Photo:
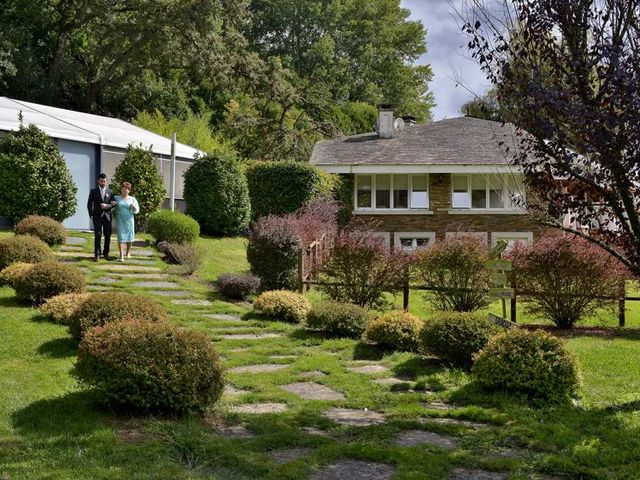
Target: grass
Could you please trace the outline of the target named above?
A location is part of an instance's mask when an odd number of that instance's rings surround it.
[[[177,324],[209,333],[228,368],[259,363],[286,363],[287,368],[264,374],[228,373],[228,381],[247,394],[224,397],[205,419],[137,417],[120,416],[100,406],[90,390],[79,384],[73,375],[76,349],[65,328],[42,320],[35,309],[17,304],[9,287],[0,290],[0,478],[30,479],[301,479],[337,459],[346,457],[394,464],[396,480],[445,479],[451,468],[462,466],[508,472],[512,478],[527,479],[544,474],[569,479],[635,479],[640,465],[640,333],[632,327],[605,337],[583,334],[565,337],[568,345],[581,361],[584,382],[581,400],[573,405],[549,406],[511,397],[485,394],[475,388],[467,373],[432,360],[403,353],[382,352],[349,339],[325,339],[296,325],[265,321],[250,314],[250,304],[224,302],[209,286],[221,272],[247,270],[243,239],[200,239],[207,255],[198,275],[190,279],[174,278],[181,286],[212,302],[207,308],[176,305],[162,298]],[[326,375],[315,380],[345,395],[345,401],[309,401],[282,390],[279,386],[303,380],[303,372],[320,371]],[[457,437],[460,447],[450,451],[430,446],[403,448],[392,443],[397,433],[410,429],[424,429]],[[367,428],[340,426],[323,417],[323,412],[334,406],[372,410],[386,414],[388,422]],[[284,402],[288,408],[284,413],[264,415],[235,414],[228,407],[250,402]],[[420,423],[419,419],[440,415],[488,423],[486,428],[474,429],[460,426]],[[307,457],[285,464],[277,464],[270,455],[277,449],[303,446],[311,449]],[[223,333],[258,333],[268,331],[282,336],[266,340],[235,340],[222,338]],[[242,424],[255,436],[247,439],[221,437],[219,427]],[[346,368],[365,362],[387,366],[390,372],[371,375],[356,374]],[[407,383],[399,391],[373,382],[371,378],[391,376],[405,377]],[[462,408],[448,412],[428,410],[419,403],[435,400],[450,401]],[[202,312],[239,313],[246,321],[240,324],[203,317]],[[516,459],[495,457],[490,453],[504,447],[526,448],[526,456]],[[105,275],[93,262],[82,260],[90,281]],[[412,299],[412,311],[426,316],[425,304],[416,294]],[[142,293],[129,278],[116,284],[118,289]],[[302,427],[323,428],[330,437],[307,434]],[[632,326],[638,326],[638,314],[628,315]],[[309,293],[313,302],[321,298],[318,292]],[[292,354],[296,358],[272,358]]]

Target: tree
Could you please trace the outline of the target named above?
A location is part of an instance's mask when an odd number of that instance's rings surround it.
[[[129,145],[123,161],[116,167],[112,187],[118,195],[122,182],[129,182],[132,186],[130,194],[137,198],[140,208],[140,212],[135,218],[137,230],[146,230],[148,217],[160,208],[166,196],[163,180],[158,171],[154,154],[141,146]]]
[[[498,100],[497,90],[496,88],[492,88],[481,97],[477,97],[463,104],[460,110],[464,115],[487,120],[498,121],[506,121],[507,115]]]
[[[512,154],[513,162],[523,168],[527,184],[535,199],[529,206],[532,213],[542,222],[585,238],[613,254],[636,273],[640,273],[640,219],[639,215],[640,157],[640,46],[640,6],[635,2],[616,0],[601,2],[594,0],[541,0],[534,2],[523,0],[503,1],[507,18],[497,18],[483,6],[481,0],[470,0],[474,8],[465,29],[470,36],[469,46],[483,70],[504,96],[517,100],[509,111],[510,118],[519,127],[520,149]]]
[[[16,221],[33,214],[50,217],[61,222],[75,213],[77,190],[65,161],[55,143],[42,131],[32,124],[25,126],[21,123],[17,131],[0,136],[0,183],[0,215]]]

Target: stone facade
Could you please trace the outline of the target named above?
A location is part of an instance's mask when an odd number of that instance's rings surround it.
[[[505,233],[515,233],[530,234],[529,239],[537,237],[546,231],[546,227],[539,225],[528,214],[492,213],[450,213],[451,207],[451,174],[431,174],[429,195],[430,207],[430,214],[354,214],[360,220],[376,223],[376,230],[389,234],[390,242],[393,246],[395,234],[405,232],[435,232],[435,241],[445,239],[449,235],[456,234],[460,232],[475,232],[491,246],[498,237],[498,231],[504,236]]]

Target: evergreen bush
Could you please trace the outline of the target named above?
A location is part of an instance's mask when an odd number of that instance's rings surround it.
[[[196,241],[200,232],[200,227],[197,221],[187,215],[180,212],[176,212],[166,209],[162,209],[150,215],[148,222],[148,231],[155,239],[157,243],[164,242],[183,244],[186,243],[192,243]]]
[[[407,312],[401,311],[391,311],[383,314],[370,322],[362,336],[365,341],[374,343],[381,347],[399,351],[418,352],[421,348],[421,343],[420,336],[423,325],[423,321],[417,317]]]
[[[287,322],[300,323],[305,321],[311,309],[309,302],[304,296],[293,292],[282,290],[265,292],[258,296],[253,305],[255,311],[260,314],[268,318]]]
[[[369,323],[371,319],[371,314],[367,309],[353,304],[330,301],[325,301],[313,307],[307,318],[306,324],[311,329],[323,332],[332,335],[350,338],[360,338]]]
[[[0,239],[0,271],[15,262],[34,263],[39,263],[54,262],[56,259],[54,254],[47,244],[38,238],[28,235],[16,235],[11,237]]]
[[[92,293],[65,293],[47,299],[40,307],[40,311],[44,316],[49,318],[55,322],[60,324],[69,325],[71,320],[79,310],[85,301],[89,299]]]
[[[42,303],[47,299],[65,293],[79,293],[84,291],[86,282],[85,274],[76,266],[60,263],[40,263],[34,265],[16,278],[14,282],[14,287],[17,297],[21,299],[32,303],[38,305]]]
[[[31,235],[40,239],[50,246],[60,245],[64,243],[66,239],[66,230],[60,222],[48,217],[37,215],[30,215],[17,223],[15,227],[15,233],[19,235]]]

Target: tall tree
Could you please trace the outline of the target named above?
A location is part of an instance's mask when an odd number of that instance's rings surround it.
[[[640,4],[632,0],[504,0],[503,11],[508,17],[497,18],[487,11],[481,0],[471,0],[473,15],[465,27],[471,38],[469,45],[489,79],[511,98],[517,100],[508,112],[520,130],[521,147],[512,159],[524,169],[528,185],[539,201],[529,205],[533,212],[545,223],[574,233],[596,243],[620,259],[636,273],[640,273],[640,119]],[[562,223],[568,215],[573,222]]]

